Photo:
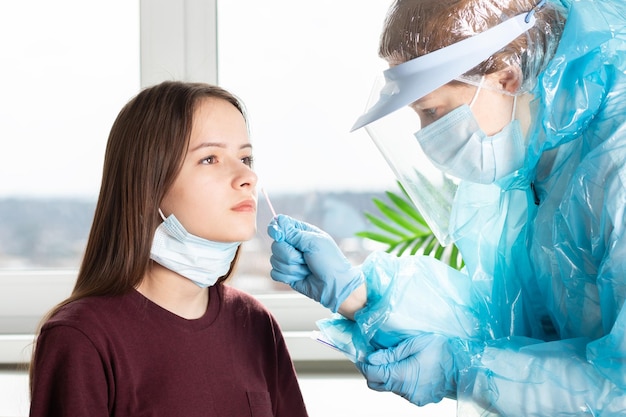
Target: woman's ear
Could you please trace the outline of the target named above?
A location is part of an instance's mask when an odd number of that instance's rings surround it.
[[[522,81],[522,76],[521,71],[518,67],[514,66],[510,66],[491,74],[486,75],[487,80],[488,78],[492,85],[496,85],[503,90],[509,93],[514,94],[517,92],[521,85]]]

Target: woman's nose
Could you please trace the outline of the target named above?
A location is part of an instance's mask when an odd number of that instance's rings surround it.
[[[236,176],[234,185],[237,187],[255,187],[258,181],[258,177],[256,173],[247,165],[243,165],[239,171],[237,176]]]

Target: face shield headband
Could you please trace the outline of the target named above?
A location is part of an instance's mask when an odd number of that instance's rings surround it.
[[[351,131],[356,130],[393,112],[410,104],[463,74],[476,66],[504,47],[533,26],[536,20],[533,8],[531,12],[521,14],[479,34],[383,71],[385,83],[380,91],[380,95],[377,102],[362,115],[358,118]],[[541,7],[546,0],[542,0],[537,7]]]

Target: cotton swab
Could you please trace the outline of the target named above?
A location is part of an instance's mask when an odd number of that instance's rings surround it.
[[[270,209],[272,214],[273,214],[273,218],[277,218],[277,214],[273,206],[265,189],[263,188],[261,188],[261,190]]]

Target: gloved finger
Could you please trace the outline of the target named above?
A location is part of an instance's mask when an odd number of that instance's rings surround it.
[[[303,258],[301,253],[291,246],[283,242],[273,242],[272,247],[273,255],[269,258],[272,269],[270,272],[272,279],[291,285],[295,282],[306,278],[311,273]]]
[[[381,391],[385,390],[385,381],[387,381],[389,377],[389,374],[384,366],[373,365],[363,362],[358,361],[355,365],[363,375],[367,381],[368,387],[372,389],[377,391]]]
[[[315,285],[311,285],[311,277],[310,275],[303,279],[298,281],[294,281],[294,282],[290,284],[293,289],[309,298],[314,299],[318,299],[316,296],[317,294]]]
[[[357,368],[366,379],[367,385],[370,389],[377,391],[385,391],[383,382],[378,378],[378,373],[372,371],[372,368],[378,368],[361,361],[357,361],[355,364]]]
[[[270,221],[267,228],[267,232],[270,237],[276,241],[283,241],[288,234],[292,236],[302,231],[318,233],[324,234],[322,230],[308,223],[297,220],[287,215],[280,214]]]
[[[306,277],[311,273],[307,265],[299,263],[286,263],[279,260],[272,255],[270,258],[270,263],[272,267],[272,271],[276,272],[278,274],[290,275],[294,277],[293,279],[296,280],[304,279]]]
[[[366,378],[368,387],[377,391],[386,391],[393,392],[414,403],[420,405],[424,405],[432,400],[423,400],[432,398],[432,390],[430,381],[426,381],[425,392],[420,384],[420,361],[410,360],[403,362],[380,366],[364,363],[359,368]]]
[[[283,240],[284,236],[276,218],[272,218],[270,222],[267,227],[267,232],[270,237],[275,240],[279,242]]]
[[[381,392],[386,392],[388,391],[386,386],[384,383],[380,382],[374,382],[367,380],[367,385],[370,389]]]
[[[293,229],[304,231],[307,231],[323,233],[323,231],[317,227],[304,221],[298,220],[290,216],[282,214],[279,214],[275,220],[276,220],[278,226],[281,230],[286,231]]]
[[[274,241],[271,246],[272,258],[274,258],[276,262],[281,262],[287,264],[307,264],[302,253],[287,242],[279,241]]]
[[[318,246],[321,242],[332,241],[332,239],[327,233],[315,226],[305,222],[297,220],[286,215],[278,215],[277,221],[278,229],[271,232],[276,236],[300,250],[310,252],[316,251]]]
[[[425,333],[406,339],[396,346],[391,348],[378,350],[374,352],[367,357],[367,362],[372,365],[383,365],[401,361],[422,351],[429,344],[432,339],[433,335],[428,333]]]
[[[304,273],[295,273],[284,272],[280,270],[276,269],[271,269],[270,274],[271,278],[275,281],[284,283],[290,285],[293,289],[299,290],[295,286],[295,284],[304,280],[305,280],[308,275]]]
[[[278,263],[274,263],[272,268],[270,272],[270,276],[276,281],[282,282],[291,285],[295,282],[300,281],[306,279],[310,275],[310,271],[306,266],[302,265],[287,265]]]

